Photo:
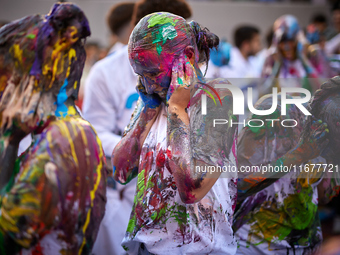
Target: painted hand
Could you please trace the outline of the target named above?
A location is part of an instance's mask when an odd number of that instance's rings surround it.
[[[149,94],[147,93],[145,88],[141,81],[141,79],[139,76],[136,88],[137,91],[144,104],[145,108],[149,108],[154,109],[158,107],[161,103],[162,101],[160,97],[156,94]]]
[[[190,62],[187,56],[183,54],[177,59],[175,59],[172,69],[172,76],[170,86],[168,90],[167,97],[167,102],[169,106],[173,105],[181,109],[185,109],[188,105],[190,100],[190,90],[194,84],[197,75],[194,66]]]
[[[327,124],[323,122],[321,121],[323,120],[313,120],[311,125],[310,127],[310,131],[301,137],[298,145],[297,150],[300,151],[302,157],[307,160],[315,158],[319,156],[327,145],[328,144],[327,133],[328,135],[329,131],[327,128]]]
[[[19,143],[22,138],[34,131],[45,118],[44,115],[43,108],[39,106],[41,98],[41,91],[34,92],[34,88],[35,80],[33,76],[29,78],[23,79],[22,84],[17,85],[17,86],[12,83],[8,84],[1,99],[0,104],[0,134],[8,137],[10,142]]]

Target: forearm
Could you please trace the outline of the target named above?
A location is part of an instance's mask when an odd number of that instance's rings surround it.
[[[135,177],[138,173],[139,160],[143,144],[145,139],[149,132],[151,128],[153,123],[157,116],[159,111],[159,107],[153,108],[144,107],[139,115],[138,119],[130,130],[121,140],[114,149],[112,155],[112,162],[114,174],[114,179],[119,182],[123,184],[128,182]]]
[[[260,168],[260,172],[256,173],[252,173],[244,178],[238,180],[238,199],[242,200],[248,196],[252,195],[267,187],[289,172],[282,171],[274,172],[272,171],[262,172]],[[293,149],[283,156],[275,161],[269,163],[275,170],[275,166],[278,170],[282,166],[299,165],[306,161],[301,155],[299,149]]]
[[[0,137],[0,190],[2,190],[8,182],[10,179],[14,170],[16,160],[19,146],[19,143],[15,142],[9,142],[9,140],[2,137],[1,139]]]
[[[207,165],[198,159],[194,159],[191,146],[196,146],[190,144],[190,132],[189,119],[188,115],[184,109],[181,109],[175,106],[170,106],[168,110],[168,130],[167,137],[170,150],[169,164],[181,197],[182,201],[186,203],[193,203],[199,201],[211,188],[220,174],[200,171],[195,171],[196,167]]]

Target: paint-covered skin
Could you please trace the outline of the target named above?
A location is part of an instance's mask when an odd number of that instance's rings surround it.
[[[122,244],[129,254],[136,254],[141,242],[152,254],[187,254],[192,253],[233,254],[237,251],[231,228],[232,215],[236,204],[236,178],[218,178],[219,174],[196,172],[194,167],[204,165],[228,165],[236,167],[236,144],[237,130],[235,124],[233,128],[226,127],[213,129],[212,119],[221,109],[218,105],[211,110],[208,116],[201,115],[201,95],[206,92],[198,88],[204,87],[196,81],[205,82],[198,67],[199,53],[195,42],[196,38],[193,31],[183,18],[167,13],[156,13],[143,18],[131,34],[129,45],[129,56],[132,67],[141,77],[139,86],[141,91],[152,96],[158,95],[162,102],[159,106],[141,95],[135,112],[123,138],[113,151],[113,163],[116,181],[126,182],[137,176],[137,188],[134,203],[125,237]],[[220,89],[219,94],[226,110],[223,117],[227,119],[234,118],[232,111],[232,96],[229,90]],[[229,83],[225,80],[215,80],[204,85],[213,88],[218,83]],[[185,119],[176,116],[170,107],[185,113]],[[214,104],[213,100],[208,96],[207,105]]]
[[[200,96],[203,91],[194,96],[189,108],[191,128],[186,126],[179,120],[169,120],[167,109],[163,103],[159,112],[142,146],[138,168],[138,177],[136,194],[127,232],[122,244],[129,254],[134,254],[139,242],[145,243],[148,250],[156,254],[168,254],[180,252],[186,253],[193,249],[202,253],[233,254],[235,242],[230,227],[232,217],[236,204],[236,179],[217,179],[218,175],[208,177],[206,173],[198,173],[194,170],[196,166],[215,165],[225,165],[236,166],[236,128],[213,130],[212,125],[206,125],[203,123],[212,123],[211,119],[204,119],[200,113]],[[224,104],[232,105],[232,97],[229,91],[219,91],[221,95],[225,94],[221,99]],[[227,84],[227,80],[215,80],[207,84],[213,87],[218,83]],[[187,143],[190,136],[193,141],[198,141],[188,149]],[[232,118],[232,108],[223,117]],[[169,121],[172,121],[172,133],[169,133]],[[214,246],[213,242],[220,243],[224,248]],[[212,99],[208,98],[208,104],[214,104]],[[210,111],[212,119],[215,113]],[[194,130],[190,135],[189,129]],[[227,249],[231,253],[224,253]]]
[[[310,251],[322,242],[321,227],[317,212],[318,200],[317,184],[321,181],[322,174],[307,175],[292,172],[280,179],[274,179],[272,184],[264,189],[244,199],[240,196],[238,209],[235,213],[233,227],[236,236],[239,241],[239,250],[244,253],[256,247],[265,254],[272,252],[286,254],[286,249],[305,249]],[[271,124],[261,128],[246,127],[240,132],[238,143],[238,159],[240,165],[256,165],[267,164],[283,156],[289,151],[297,146],[304,124],[304,114],[294,105],[289,105],[286,116],[280,115],[281,103],[281,98],[279,97],[278,107],[274,113],[269,116],[251,116],[257,119],[295,119],[299,124],[293,128],[286,128],[277,123],[272,128]],[[268,95],[261,98],[256,104],[256,109],[269,109],[272,104],[272,96]],[[310,163],[326,163],[317,159]]]
[[[321,85],[321,89],[316,92],[309,105],[309,110],[314,116],[323,120],[328,124],[329,134],[329,143],[321,155],[326,159],[327,163],[336,166],[340,165],[339,157],[340,149],[339,151],[340,138],[340,118],[339,114],[340,100],[340,77],[336,76]],[[324,204],[329,202],[333,198],[339,194],[340,188],[340,174],[335,171],[327,171],[322,181],[318,186],[319,192],[319,201]],[[308,122],[312,121],[308,118]],[[308,133],[308,129],[304,132]]]
[[[266,93],[273,86],[281,87],[286,85],[280,84],[280,80],[276,80],[276,78],[295,78],[297,82],[291,82],[291,86],[297,86],[304,87],[314,92],[319,88],[321,84],[319,80],[320,77],[330,78],[330,68],[329,63],[318,54],[319,58],[314,58],[312,62],[310,58],[312,55],[307,51],[313,48],[308,47],[308,42],[301,29],[296,18],[291,15],[284,15],[276,20],[273,27],[274,35],[271,46],[263,67],[261,76],[267,79],[262,93]],[[300,64],[305,73],[305,76],[301,75]],[[303,78],[311,78],[307,80],[303,80]],[[320,64],[324,65],[321,69]]]
[[[90,34],[88,22],[83,12],[75,4],[55,4],[49,14],[30,16],[14,22],[0,29],[0,158],[0,254],[90,254],[105,209],[106,197],[106,178],[105,159],[100,141],[91,125],[80,116],[75,107],[74,101],[77,96],[80,79],[86,56],[82,41]],[[17,158],[18,145],[21,139],[30,133],[33,137],[33,142],[24,154]]]
[[[327,124],[321,120],[314,120],[310,123],[309,128],[310,132],[306,134],[301,135],[296,146],[283,155],[282,157],[276,158],[266,163],[274,167],[288,166],[289,167],[294,165],[298,166],[309,160],[317,158],[325,148],[327,146],[328,142],[327,136],[329,132]],[[238,195],[239,199],[244,199],[248,196],[256,193],[274,183],[276,179],[283,177],[288,172],[281,171],[277,172],[267,171],[269,172],[245,173],[238,182]]]

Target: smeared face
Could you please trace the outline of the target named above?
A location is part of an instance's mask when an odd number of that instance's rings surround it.
[[[278,45],[280,51],[284,58],[291,61],[296,59],[296,52],[297,42],[292,40],[289,40],[281,42]]]
[[[154,93],[158,94],[161,98],[165,99],[171,80],[172,69],[172,65],[176,56],[173,53],[169,52],[164,48],[161,54],[158,53],[155,47],[154,48],[137,51],[132,52],[129,57],[132,66],[135,73],[141,77],[141,81],[149,95]]]
[[[166,98],[167,91],[170,85],[172,72],[172,66],[176,57],[182,54],[185,48],[192,43],[192,33],[189,29],[185,20],[181,17],[168,13],[159,13],[151,14],[143,18],[136,26],[130,37],[129,46],[129,57],[130,63],[135,72],[141,77],[141,81],[145,88],[148,94],[157,93],[162,99]]]

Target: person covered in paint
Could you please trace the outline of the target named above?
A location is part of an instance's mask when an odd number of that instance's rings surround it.
[[[312,64],[319,65],[315,61],[311,62],[306,53],[307,53],[306,46],[308,46],[308,42],[299,26],[297,19],[291,15],[284,15],[276,20],[273,27],[274,33],[273,42],[263,67],[261,76],[266,79],[266,80],[261,89],[261,95],[265,94],[274,86],[281,88],[282,87],[305,87],[312,91],[316,91],[320,85],[318,78],[331,78],[328,73],[329,68],[325,67],[321,68]]]
[[[100,141],[91,125],[80,116],[75,107],[74,101],[77,97],[80,79],[85,60],[84,39],[91,34],[88,21],[83,12],[75,4],[55,4],[49,14],[28,16],[4,26],[0,31],[0,182],[0,254],[91,254],[91,249],[96,237],[100,222],[104,215],[106,199],[106,180],[105,159]],[[28,134],[32,134],[34,143],[17,159],[17,151],[20,140]]]
[[[326,159],[327,165],[333,165],[335,169],[330,169],[330,171],[326,171],[322,181],[318,186],[319,194],[319,202],[325,204],[331,201],[334,197],[338,195],[340,190],[340,171],[336,168],[340,166],[339,157],[339,146],[340,142],[339,137],[340,115],[339,117],[340,97],[340,77],[336,76],[321,85],[321,89],[317,91],[309,104],[308,109],[315,118],[318,118],[327,123],[329,131],[329,137],[331,137],[327,146],[322,153],[321,156]],[[311,119],[309,118],[306,123],[310,126]],[[308,133],[308,130],[304,130],[303,133]]]
[[[111,158],[112,151],[121,139],[125,128],[129,123],[137,101],[139,96],[136,90],[136,86],[138,78],[134,72],[130,64],[128,54],[128,47],[126,45],[120,49],[115,48],[116,51],[96,63],[90,72],[85,90],[84,105],[84,116],[93,126],[96,130],[100,139],[102,140],[104,152],[107,158]],[[106,212],[101,224],[92,252],[99,255],[108,253],[117,255],[126,254],[125,250],[121,247],[121,242],[124,237],[129,220],[131,211],[133,204],[137,181],[136,179],[125,185],[115,182],[110,175],[107,180],[107,197]],[[162,11],[170,12],[188,19],[191,15],[191,10],[189,4],[184,0],[140,0],[136,2],[131,19],[132,26],[129,32],[129,35],[135,25],[145,16],[152,13]],[[113,16],[118,11],[123,11],[120,7],[114,9]],[[111,160],[107,160],[110,165],[111,169]],[[116,15],[114,20],[118,20]]]
[[[273,183],[264,189],[246,198],[241,196],[238,200],[239,205],[234,217],[233,229],[238,242],[237,254],[310,254],[322,241],[321,227],[318,215],[318,185],[323,177],[315,171],[313,175],[292,171],[279,179],[272,179]],[[267,118],[280,120],[265,125],[261,128],[248,126],[243,128],[238,138],[238,161],[240,166],[265,166],[278,159],[297,146],[305,123],[305,115],[293,104],[287,106],[287,115],[281,115],[281,95],[279,95],[278,106],[272,114],[262,116],[252,115],[250,119],[260,119],[264,122]],[[256,103],[255,108],[259,110],[265,110],[270,109],[273,103],[272,95],[265,95]],[[285,127],[281,125],[282,120],[287,120],[287,125],[291,125],[289,119],[295,120],[298,124],[294,127]],[[326,163],[318,158],[312,163]]]
[[[236,245],[231,226],[236,197],[236,178],[218,178],[220,173],[194,171],[199,167],[208,165],[231,166],[236,167],[236,144],[237,130],[236,126],[213,129],[212,120],[207,118],[216,116],[217,107],[209,107],[209,115],[201,115],[201,95],[207,93],[197,85],[205,82],[199,67],[199,63],[209,61],[209,50],[219,44],[218,37],[194,22],[187,23],[182,17],[163,12],[146,15],[137,25],[131,35],[129,43],[129,56],[132,67],[139,76],[138,90],[140,95],[140,100],[131,121],[122,139],[113,151],[112,162],[114,170],[114,178],[121,183],[127,183],[137,176],[137,189],[129,223],[122,245],[129,254],[236,254]],[[232,96],[230,90],[220,89],[219,93],[221,100],[227,109],[223,112],[225,120],[232,117]],[[205,84],[206,90],[214,87],[217,83],[229,83],[221,78]],[[207,102],[213,104],[212,99],[207,97]],[[190,92],[195,93],[190,101]]]

